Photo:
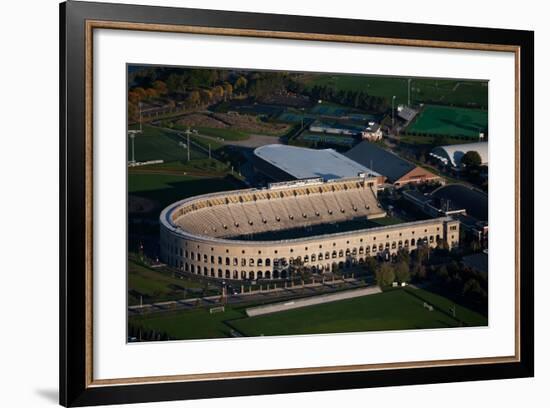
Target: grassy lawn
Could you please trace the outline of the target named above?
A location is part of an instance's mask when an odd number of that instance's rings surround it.
[[[449,308],[453,304],[450,300],[425,290],[408,288],[387,291],[382,293],[358,298],[334,302],[250,318],[245,315],[244,308],[233,308],[227,305],[224,313],[211,314],[206,310],[201,309],[179,312],[171,312],[160,315],[151,314],[131,317],[130,324],[167,333],[172,339],[188,339],[228,337],[231,326],[246,336],[311,334],[390,330],[422,329],[458,327],[464,322],[470,326],[487,326],[487,319],[479,314],[457,305],[456,310],[457,319],[452,317]],[[436,307],[432,313],[422,306],[425,301]]]
[[[239,188],[234,181],[226,177],[222,178],[175,175],[159,174],[140,174],[128,173],[128,193],[149,199],[159,203],[162,208],[174,202],[191,196],[213,192],[231,190]]]
[[[487,317],[464,307],[456,304],[447,298],[426,290],[421,290],[407,289],[411,294],[427,302],[443,311],[450,313],[450,308],[454,306],[455,307],[456,319],[465,323],[469,326],[486,326],[488,322]]]
[[[229,168],[227,165],[215,159],[202,158],[204,159],[196,159],[189,162],[185,161],[175,161],[143,166],[129,168],[129,174],[141,174],[145,173],[152,174],[180,174],[184,175],[187,173],[201,173],[216,176],[223,176]]]
[[[225,140],[245,140],[249,138],[248,134],[242,131],[229,128],[215,128],[201,127],[197,127],[199,134],[201,134],[214,137],[221,138]]]
[[[450,105],[475,106],[486,108],[488,103],[488,88],[486,82],[448,80],[440,79],[424,79],[416,78],[411,81],[411,103],[434,103]],[[329,86],[336,90],[351,91],[366,91],[369,95],[383,97],[391,101],[392,96],[396,95],[396,104],[407,104],[408,79],[395,77],[372,77],[360,75],[318,75],[312,74],[304,77],[305,86],[310,88],[316,85]]]
[[[274,314],[241,319],[231,321],[231,325],[247,336],[304,334],[389,330],[419,329],[455,327],[460,326],[460,322],[449,314],[435,309],[431,312],[423,307],[423,300],[411,295],[409,291],[417,292],[431,302],[441,305],[441,310],[446,310],[448,300],[420,289],[411,290],[395,290],[368,296],[282,312]],[[487,320],[474,312],[464,310],[457,306],[457,316],[472,326],[487,324]]]
[[[485,132],[488,124],[488,112],[482,110],[430,105],[427,105],[412,124],[406,129],[409,132],[431,135],[437,135],[457,137],[465,137],[477,140],[480,132]]]
[[[171,312],[160,315],[151,315],[133,316],[129,318],[129,324],[146,329],[150,329],[167,333],[173,339],[201,339],[230,337],[230,327],[223,323],[225,320],[242,318],[244,314],[229,307],[226,307],[226,311],[218,313],[210,314],[208,310],[200,309],[182,312]]]
[[[135,305],[140,303],[139,295],[143,295],[143,303],[149,303],[193,297],[196,297],[193,291],[187,292],[188,288],[201,289],[205,286],[200,282],[187,279],[181,279],[173,277],[171,273],[165,270],[150,268],[128,259],[128,277],[129,305]],[[220,291],[210,288],[209,293],[213,295]]]
[[[186,143],[183,137],[178,136],[176,133],[170,132],[147,125],[143,125],[143,133],[137,135],[134,141],[135,161],[163,160],[167,162],[172,161],[187,161],[187,149],[180,145],[180,142]],[[207,158],[207,153],[201,150],[192,148],[190,156],[192,160],[197,159],[202,159]],[[132,159],[132,146],[130,138],[128,138],[128,160]]]
[[[465,140],[454,137],[449,137],[441,135],[437,136],[431,136],[409,135],[404,135],[399,136],[400,143],[412,145],[444,145],[461,144],[466,142]]]

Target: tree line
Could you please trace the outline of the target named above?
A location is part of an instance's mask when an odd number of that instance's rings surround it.
[[[390,107],[388,100],[383,97],[370,95],[366,91],[338,90],[333,87],[325,85],[316,85],[309,89],[304,88],[303,92],[307,93],[313,100],[324,100],[335,103],[352,107],[371,112],[386,113]]]
[[[432,249],[425,244],[410,252],[404,249],[400,249],[392,261],[378,260],[374,257],[367,257],[365,261],[365,268],[367,272],[373,275],[377,284],[383,288],[390,287],[394,282],[401,283],[407,283],[411,282],[422,283],[428,281],[436,286],[449,297],[461,299],[474,309],[486,315],[487,314],[488,284],[487,276],[472,269],[453,259],[449,263],[450,252],[446,242],[440,239],[437,248]]]

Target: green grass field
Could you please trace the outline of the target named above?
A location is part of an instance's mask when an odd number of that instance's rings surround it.
[[[131,316],[129,319],[129,324],[149,330],[153,330],[167,333],[171,339],[201,339],[230,337],[230,327],[223,322],[226,320],[239,318],[243,316],[242,312],[226,307],[226,312],[210,314],[208,310],[203,309],[181,312],[171,312],[159,315],[149,315]]]
[[[223,178],[187,176],[177,175],[155,174],[138,174],[128,173],[128,193],[137,195],[158,202],[162,208],[178,200],[196,195],[219,191],[225,191],[239,188],[235,183],[227,177]]]
[[[225,140],[245,140],[249,138],[248,134],[242,131],[229,128],[216,128],[200,127],[196,127],[199,133],[205,135],[224,139]]]
[[[416,78],[411,81],[411,103],[434,103],[450,105],[471,106],[487,108],[488,102],[488,86],[486,82],[476,81],[463,81],[439,79],[426,79]],[[348,75],[338,74],[334,75],[324,74],[320,75],[312,74],[303,77],[306,87],[310,88],[316,85],[327,85],[337,90],[350,91],[366,91],[369,95],[383,97],[389,100],[395,95],[397,104],[407,104],[407,78],[367,76],[357,75]]]
[[[384,293],[277,313],[276,315],[267,315],[231,321],[231,325],[244,334],[249,336],[270,335],[312,334],[346,332],[415,329],[420,329],[454,327],[460,326],[460,322],[449,314],[436,310],[431,312],[423,307],[423,301],[410,294],[408,290],[392,290]],[[434,294],[425,295],[428,292],[418,289],[419,295],[430,299],[430,302],[437,302],[442,310],[447,310],[451,303],[444,298]],[[487,322],[483,317],[469,311],[461,318],[472,325],[483,325]],[[463,307],[456,313],[460,317]]]
[[[407,132],[412,133],[418,133],[422,135],[438,135],[456,137],[464,137],[477,140],[480,132],[486,132],[488,124],[488,112],[482,110],[432,105],[426,105],[413,123],[407,128]]]
[[[143,133],[136,135],[134,143],[135,159],[137,161],[161,160],[168,161],[185,161],[187,158],[187,149],[180,145],[180,142],[186,143],[185,138],[179,136],[175,133],[156,128],[148,125],[143,125]],[[191,148],[191,160],[208,158],[207,153],[196,148]],[[132,159],[132,146],[130,138],[128,138],[128,160]]]
[[[164,270],[147,267],[129,259],[128,262],[128,277],[129,305],[135,305],[140,303],[139,295],[142,295],[144,303],[158,302],[196,296],[192,290],[188,292],[188,289],[201,289],[205,286],[197,281],[186,279],[180,279],[175,277],[170,273]],[[212,295],[220,292],[212,288],[207,292]]]
[[[449,309],[453,304],[450,300],[425,290],[408,288],[388,291],[378,294],[266,315],[249,318],[245,315],[244,308],[233,308],[226,305],[226,312],[211,315],[205,310],[198,310],[155,315],[133,316],[130,320],[130,324],[167,333],[172,339],[187,339],[225,337],[229,335],[230,328],[234,328],[245,336],[312,334],[369,331],[442,328],[459,327],[464,323],[469,326],[487,326],[487,318],[463,307],[456,305],[456,319],[450,314]],[[426,301],[434,306],[434,311],[430,312],[422,305]]]

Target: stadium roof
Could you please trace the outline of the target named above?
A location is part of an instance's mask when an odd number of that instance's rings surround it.
[[[460,165],[462,157],[467,151],[477,151],[481,158],[482,164],[486,165],[489,161],[488,154],[488,142],[478,142],[476,143],[458,144],[454,145],[442,146],[434,148],[430,154],[431,155],[454,167],[458,167]]]
[[[415,165],[401,158],[395,154],[376,145],[376,144],[365,141],[363,141],[345,153],[345,156],[364,166],[369,166],[372,170],[377,172],[386,177],[393,183],[415,168]]]
[[[325,180],[337,179],[347,177],[356,177],[360,173],[364,173],[375,176],[381,175],[339,153],[332,149],[325,149],[321,150],[278,144],[272,144],[259,147],[254,150],[254,154],[258,157],[298,179],[316,178],[321,177]]]

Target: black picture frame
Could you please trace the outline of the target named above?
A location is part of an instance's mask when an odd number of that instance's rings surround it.
[[[70,1],[60,4],[60,271],[60,403],[65,406],[79,406],[284,393],[434,383],[527,377],[534,376],[534,89],[534,32],[528,31],[313,17],[98,3]],[[305,374],[224,379],[93,386],[87,376],[87,308],[90,302],[85,271],[87,254],[86,209],[87,202],[86,179],[86,22],[90,20],[253,30],[378,38],[513,46],[519,48],[519,123],[520,147],[516,164],[521,170],[516,197],[520,200],[519,241],[521,245],[519,286],[519,361],[504,363],[446,365],[423,367]]]

